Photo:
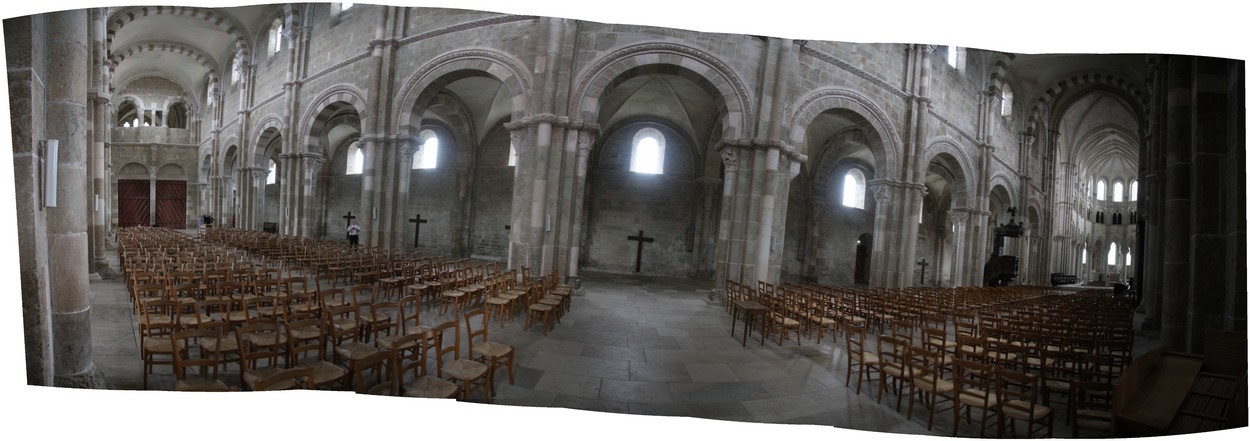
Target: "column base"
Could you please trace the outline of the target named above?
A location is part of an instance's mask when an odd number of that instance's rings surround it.
[[[55,375],[53,385],[56,387],[86,389],[106,389],[106,381],[102,373],[93,366],[87,371],[79,373],[64,375]]]

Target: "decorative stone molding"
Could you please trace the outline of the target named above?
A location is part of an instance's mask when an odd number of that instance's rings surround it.
[[[807,155],[801,154],[794,148],[781,141],[756,138],[740,138],[738,139],[722,139],[716,145],[715,149],[719,151],[728,148],[734,148],[746,151],[753,150],[765,150],[771,148],[779,149],[782,156],[794,161],[802,163],[807,161]]]
[[[397,139],[393,141],[396,145],[400,153],[402,162],[410,166],[415,153],[421,148],[421,144],[416,143],[406,137],[401,139]]]
[[[892,196],[892,190],[890,186],[885,184],[875,184],[870,187],[872,191],[874,199],[877,204],[888,204]]]
[[[578,135],[577,147],[579,151],[579,156],[583,156],[587,154],[592,147],[595,139],[595,134],[591,131],[582,129]]]
[[[737,170],[739,164],[738,149],[734,147],[723,147],[720,149],[722,160],[727,171]]]
[[[270,172],[268,169],[258,168],[254,168],[251,172],[252,178],[257,181],[262,182],[266,179]]]
[[[321,154],[306,153],[301,156],[305,166],[306,171],[311,175],[316,175],[326,160],[324,158]]]
[[[442,35],[482,27],[524,21],[531,21],[541,19],[537,16],[525,15],[501,15],[480,20],[472,21],[429,31],[404,38],[396,43],[401,46]]]
[[[953,211],[949,214],[952,225],[959,226],[967,225],[966,224],[969,218],[968,213],[960,211]]]

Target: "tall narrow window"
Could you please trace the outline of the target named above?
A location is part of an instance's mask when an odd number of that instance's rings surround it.
[[[923,224],[924,210],[924,201],[923,197],[922,197],[919,204],[918,211],[918,224]]]
[[[1117,264],[1117,246],[1115,242],[1112,242],[1109,248],[1107,259],[1107,263],[1109,266],[1113,266]]]
[[[515,147],[515,145],[510,143],[509,152],[509,156],[507,166],[516,166],[517,162],[517,153]]]
[[[277,176],[277,166],[273,159],[269,160],[269,165],[268,174],[266,180],[266,184],[275,184]]]
[[[1134,180],[1129,184],[1129,193],[1130,201],[1136,201],[1137,197],[1138,181]]]
[[[1123,201],[1124,185],[1120,182],[1114,182],[1112,189],[1112,200],[1115,202],[1119,202]]]
[[[1106,185],[1105,181],[1100,179],[1097,183],[1095,191],[1097,200],[1106,200]]]
[[[630,171],[638,173],[653,174],[663,174],[664,168],[665,146],[665,139],[662,133],[653,128],[643,128],[637,132],[633,138],[633,145],[630,164]]]
[[[842,205],[860,209],[864,208],[866,192],[866,180],[863,174],[860,170],[852,168],[847,173],[844,178],[843,182]]]
[[[1001,115],[1005,117],[1011,116],[1014,97],[1010,85],[1004,82],[1003,85],[1002,96]]]
[[[358,142],[354,142],[348,147],[346,162],[346,175],[362,174],[363,164],[363,153],[359,148]]]
[[[1087,197],[1092,197],[1093,195],[1093,187],[1094,187],[1092,178],[1090,178],[1090,179],[1087,186]]]
[[[946,62],[953,68],[958,68],[958,50],[957,46],[947,46]]]
[[[426,129],[420,132],[420,138],[422,141],[422,146],[414,155],[412,169],[433,169],[437,167],[437,163],[439,146],[439,140],[436,134],[431,130]]]
[[[241,65],[241,54],[236,54],[232,61],[231,68],[231,83],[233,84],[237,83],[240,77]]]
[[[274,55],[282,50],[282,34],[284,29],[284,25],[281,19],[279,18],[273,21],[270,27],[269,34],[269,54]]]
[[[1132,264],[1132,253],[1131,249],[1127,249],[1129,250],[1126,250],[1125,262],[1125,266],[1131,266]]]
[[[1086,264],[1087,262],[1087,248],[1083,246],[1082,248],[1081,255],[1081,264]]]

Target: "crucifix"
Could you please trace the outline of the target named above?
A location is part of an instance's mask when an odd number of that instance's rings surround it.
[[[920,283],[922,286],[925,282],[925,271],[927,267],[930,263],[927,262],[927,259],[923,259],[919,262],[917,262],[917,265],[921,266],[921,270]]]
[[[351,212],[350,211],[346,214],[348,215],[343,216],[344,219],[347,219],[347,221],[350,225],[350,222],[357,216],[353,216]]]
[[[422,219],[419,213],[415,219],[409,219],[409,223],[410,222],[415,224],[414,247],[415,248],[419,246],[419,241],[420,225],[424,223],[428,223],[428,219]]]
[[[637,253],[636,258],[635,272],[640,272],[641,258],[642,248],[644,242],[653,242],[655,238],[649,237],[645,237],[643,230],[640,230],[637,236],[627,236],[627,239],[630,240],[638,241]]]

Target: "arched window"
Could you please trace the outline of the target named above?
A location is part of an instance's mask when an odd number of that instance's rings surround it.
[[[1127,249],[1129,250],[1126,250],[1125,262],[1125,266],[1131,266],[1132,264],[1132,253],[1131,249]]]
[[[924,198],[922,197],[919,204],[918,211],[918,224],[923,224],[924,210]]]
[[[268,38],[269,55],[274,55],[282,50],[282,35],[284,28],[284,24],[280,18],[276,18],[272,23],[270,27]]]
[[[1117,259],[1117,246],[1115,242],[1112,242],[1110,245],[1107,257],[1107,264],[1111,266],[1116,265]]]
[[[958,46],[947,46],[946,61],[950,67],[954,68],[958,68]]]
[[[1011,116],[1014,96],[1012,91],[1010,85],[1004,82],[1003,85],[1002,96],[1001,115],[1005,117]]]
[[[665,138],[661,132],[653,128],[643,128],[636,133],[633,138],[633,146],[631,155],[630,168],[631,172],[651,174],[663,174],[665,153]]]
[[[1086,264],[1087,262],[1087,249],[1084,245],[1082,248],[1081,255],[1081,264]]]
[[[277,176],[277,163],[270,158],[269,163],[268,174],[266,180],[266,184],[275,184]]]
[[[1112,200],[1115,202],[1119,202],[1123,201],[1124,186],[1123,183],[1117,181],[1113,184],[1112,191]]]
[[[431,130],[426,129],[420,132],[419,137],[422,141],[422,146],[414,153],[412,169],[433,169],[437,167],[437,163],[439,146],[439,140],[436,134]]]
[[[846,174],[843,180],[842,205],[860,209],[864,208],[866,192],[866,180],[862,172],[858,169],[852,168]]]
[[[509,166],[516,166],[517,162],[517,153],[514,144],[510,143],[509,152],[509,156],[507,164]]]
[[[1129,193],[1130,201],[1137,201],[1137,194],[1138,184],[1137,180],[1133,180],[1129,186]]]
[[[236,54],[232,61],[231,66],[231,84],[235,84],[239,81],[241,68],[241,54]]]
[[[1101,179],[1097,181],[1095,192],[1097,200],[1106,200],[1106,182]]]
[[[363,167],[363,153],[359,148],[358,142],[352,142],[348,148],[346,162],[346,174],[349,175],[361,174]]]

